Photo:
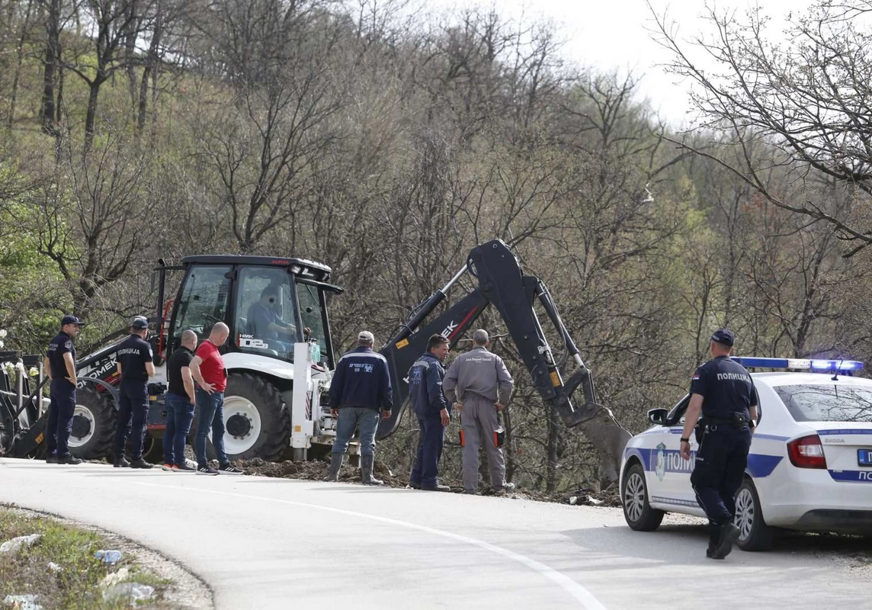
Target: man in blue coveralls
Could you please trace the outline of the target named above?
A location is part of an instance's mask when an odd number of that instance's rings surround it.
[[[419,423],[420,437],[416,461],[410,477],[411,488],[433,491],[450,491],[449,486],[440,484],[438,480],[438,464],[442,454],[444,443],[444,433],[450,422],[450,404],[444,396],[442,388],[445,371],[443,363],[449,352],[449,339],[439,334],[433,334],[428,341],[428,351],[414,363],[409,372],[409,389],[413,407]]]
[[[732,523],[735,513],[735,496],[743,480],[754,426],[757,419],[758,396],[748,371],[729,357],[733,353],[734,335],[729,330],[720,329],[711,336],[710,351],[713,359],[698,368],[693,376],[690,391],[691,397],[680,442],[680,451],[683,459],[690,460],[689,434],[696,427],[696,437],[699,443],[691,479],[698,503],[709,519],[710,542],[705,556],[714,559],[723,559],[731,552],[733,543],[740,536],[740,530]]]
[[[248,317],[250,327],[253,331],[255,338],[268,341],[269,346],[279,352],[289,353],[292,348],[290,342],[279,339],[280,332],[286,339],[293,340],[294,326],[285,322],[279,317],[274,308],[278,293],[278,288],[274,286],[268,286],[262,291],[260,299],[249,308]]]
[[[44,369],[49,376],[51,394],[46,433],[47,463],[76,465],[81,463],[80,459],[73,456],[69,453],[68,443],[72,428],[72,422],[75,409],[77,381],[76,372],[76,353],[73,342],[84,322],[72,315],[64,315],[61,321],[61,332],[50,342],[44,362]]]

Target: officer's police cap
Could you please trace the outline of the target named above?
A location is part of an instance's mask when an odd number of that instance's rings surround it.
[[[726,329],[719,329],[711,336],[711,341],[730,347],[734,346],[734,334],[730,331]]]
[[[73,324],[77,325],[81,327],[87,324],[75,316],[69,314],[62,317],[61,326],[65,326],[69,324]]]
[[[147,329],[149,325],[148,321],[145,317],[141,316],[136,316],[131,324],[131,328],[138,330],[142,330]]]

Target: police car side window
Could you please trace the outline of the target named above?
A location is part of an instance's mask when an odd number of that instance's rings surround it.
[[[689,404],[690,399],[690,395],[688,394],[672,408],[667,416],[665,423],[666,426],[676,426],[683,422],[684,415]]]

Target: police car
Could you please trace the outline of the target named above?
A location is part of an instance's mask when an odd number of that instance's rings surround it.
[[[872,380],[849,376],[862,368],[862,362],[850,361],[732,357],[749,369],[787,369],[779,372],[751,373],[760,400],[759,422],[752,439],[745,479],[737,494],[735,523],[741,530],[738,546],[747,551],[770,549],[777,527],[805,531],[828,531],[872,535]],[[690,395],[670,409],[650,409],[647,417],[653,426],[630,439],[624,451],[621,470],[621,494],[625,518],[632,530],[653,531],[659,526],[666,511],[705,517],[696,500],[690,481],[697,443],[691,435],[691,460],[683,460],[679,452],[679,442]]]

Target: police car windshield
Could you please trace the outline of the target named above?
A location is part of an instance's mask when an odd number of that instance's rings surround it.
[[[795,421],[859,422],[864,423],[872,422],[872,391],[864,388],[833,384],[816,384],[812,385],[789,385],[773,387],[784,403]]]

